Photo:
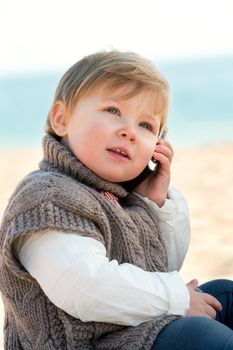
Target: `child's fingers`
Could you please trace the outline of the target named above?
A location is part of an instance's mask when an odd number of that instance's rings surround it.
[[[160,154],[166,157],[166,159],[167,157],[170,163],[171,163],[174,153],[172,147],[171,147],[166,144],[159,143],[155,146],[154,157],[154,158],[158,160],[157,157],[156,153]]]
[[[166,140],[157,140],[159,141],[155,144],[158,145],[162,145],[168,148],[172,153],[173,155],[174,153],[174,151],[172,146],[170,142]]]
[[[162,170],[162,169],[166,171],[168,171],[169,170],[171,165],[171,161],[170,161],[169,157],[168,157],[163,154],[158,152],[154,152],[153,157],[154,160],[158,161],[160,166],[159,169]]]
[[[220,302],[214,297],[212,295],[206,294],[206,302],[210,305],[216,310],[218,311],[222,311],[222,306]]]
[[[172,145],[171,144],[168,140],[160,139],[157,141],[157,144],[162,144],[166,145],[170,148],[173,149]]]
[[[195,289],[197,288],[199,283],[197,279],[192,279],[188,284],[187,282],[187,287],[191,287],[193,290],[197,290]]]

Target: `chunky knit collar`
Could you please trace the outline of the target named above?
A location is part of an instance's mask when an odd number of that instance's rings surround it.
[[[127,195],[127,191],[120,185],[106,181],[97,175],[88,168],[74,156],[71,153],[65,146],[54,137],[52,135],[46,134],[43,139],[43,146],[44,158],[40,164],[40,169],[47,171],[53,171],[65,174],[72,177],[77,180],[91,187],[104,191],[109,191],[118,197],[124,197]]]

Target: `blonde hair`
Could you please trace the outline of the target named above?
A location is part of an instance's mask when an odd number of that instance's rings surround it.
[[[158,71],[150,61],[133,52],[109,51],[111,52],[99,52],[85,57],[76,63],[64,74],[59,83],[55,93],[53,104],[57,101],[62,101],[68,114],[70,114],[78,101],[92,92],[94,89],[104,83],[107,88],[119,88],[126,84],[132,85],[132,91],[126,97],[135,95],[144,89],[150,89],[157,92],[157,97],[155,102],[157,113],[161,113],[161,128],[165,125],[167,117],[169,88],[168,83],[161,73]],[[46,120],[45,131],[50,134],[57,135],[50,124],[50,111]]]

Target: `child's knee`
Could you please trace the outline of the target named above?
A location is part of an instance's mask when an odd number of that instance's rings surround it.
[[[218,322],[209,318],[203,317],[199,317],[195,316],[193,317],[186,317],[175,321],[170,324],[162,330],[155,343],[153,349],[160,350],[174,350],[178,349],[195,350],[219,350],[224,349],[228,350],[233,349],[233,341],[232,330]]]

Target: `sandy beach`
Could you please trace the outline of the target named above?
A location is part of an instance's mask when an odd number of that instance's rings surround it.
[[[192,231],[192,241],[183,267],[181,273],[186,282],[196,277],[200,283],[213,278],[233,278],[233,184],[232,180],[233,172],[233,144],[223,145],[209,146],[192,149],[182,149],[176,150],[172,168],[172,183],[184,194],[188,201],[190,211]],[[1,171],[0,174],[0,216],[1,218],[9,197],[19,180],[30,171],[35,169],[41,157],[41,153],[40,149],[20,149],[0,150]],[[0,326],[2,330],[3,314],[2,303],[0,306]],[[2,331],[0,337],[0,349],[3,349],[2,344]]]

